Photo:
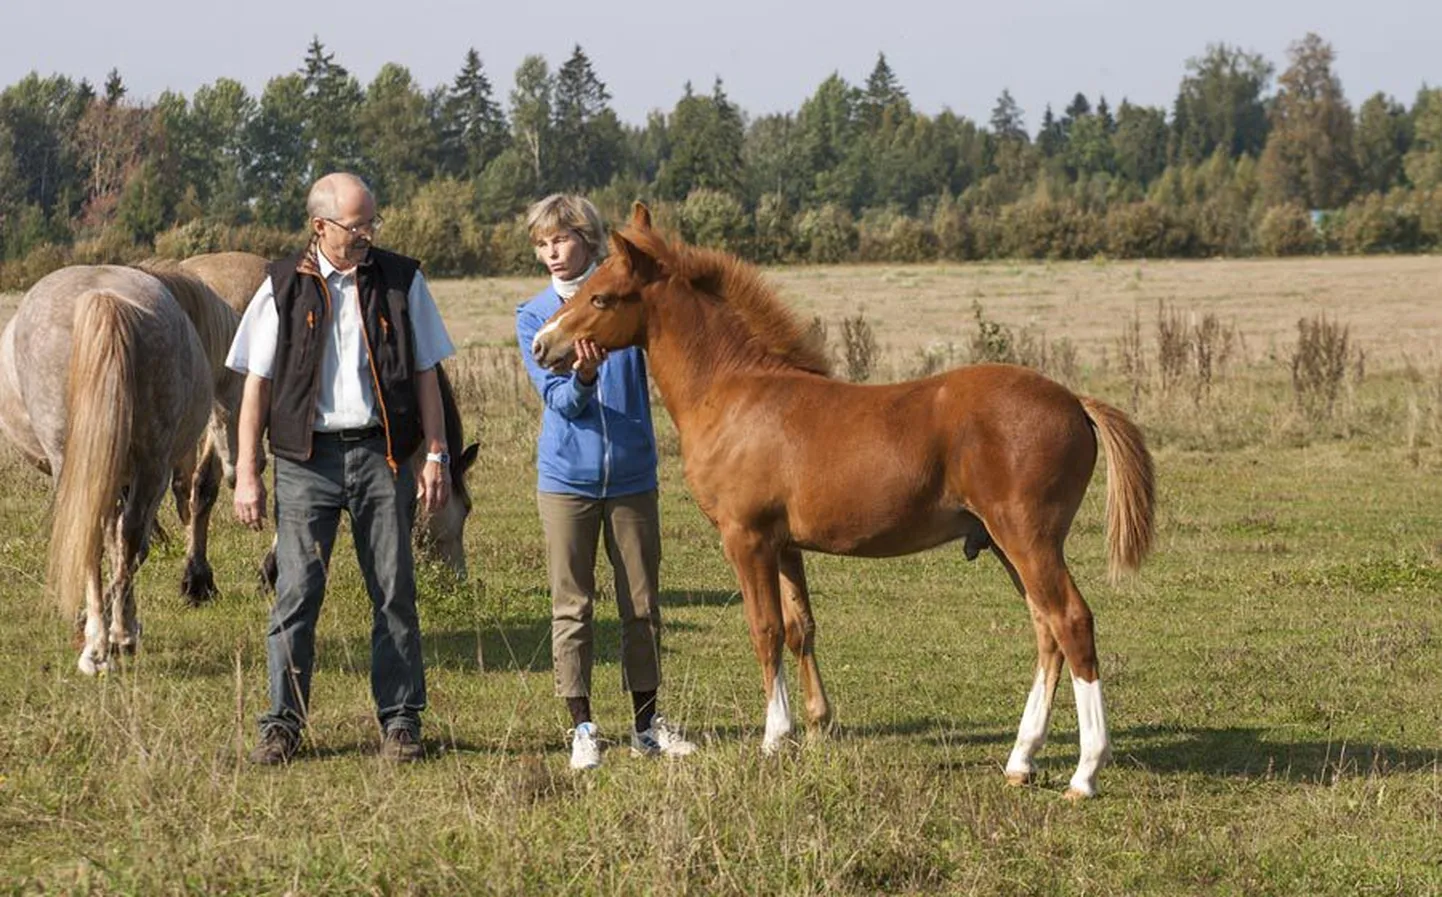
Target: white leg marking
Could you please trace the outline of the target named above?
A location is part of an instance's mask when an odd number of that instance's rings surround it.
[[[89,677],[105,673],[108,667],[107,660],[107,641],[103,626],[103,620],[99,615],[87,613],[85,628],[85,643],[78,660],[78,670]]]
[[[1110,747],[1105,709],[1100,679],[1089,683],[1073,676],[1073,684],[1077,710],[1080,739],[1080,757],[1077,769],[1069,784],[1069,794],[1079,797],[1090,797],[1096,795],[1098,770],[1110,760]]]
[[[1045,742],[1051,708],[1046,699],[1046,671],[1039,667],[1027,700],[1019,728],[1016,742],[1005,768],[1007,778],[1019,784],[1029,778],[1034,771],[1033,758]]]
[[[784,669],[778,671],[774,681],[772,695],[767,706],[765,733],[762,746],[763,755],[772,755],[791,731],[792,727],[791,715]]]

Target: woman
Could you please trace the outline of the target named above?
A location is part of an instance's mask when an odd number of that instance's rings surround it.
[[[531,206],[526,224],[538,258],[551,274],[552,284],[517,309],[517,339],[526,368],[545,405],[537,455],[539,512],[547,545],[552,611],[552,643],[556,693],[565,700],[573,722],[570,766],[585,770],[601,765],[599,732],[592,719],[590,700],[594,645],[593,613],[597,543],[604,531],[621,624],[623,688],[631,693],[634,711],[632,751],[643,756],[684,756],[695,749],[655,711],[660,677],[660,618],[658,580],[660,555],[656,446],[652,427],[644,354],[636,347],[609,353],[586,340],[578,342],[573,370],[559,374],[539,368],[528,349],[542,324],[576,293],[606,252],[606,229],[596,208],[581,196],[554,194]]]

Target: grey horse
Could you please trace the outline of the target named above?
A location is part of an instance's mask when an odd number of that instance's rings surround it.
[[[51,475],[56,484],[47,580],[65,615],[77,619],[83,602],[83,647],[78,664],[82,672],[93,675],[107,671],[112,649],[129,652],[137,648],[139,632],[132,579],[146,555],[157,512],[173,479],[191,483],[197,443],[210,417],[215,396],[215,370],[201,332],[163,279],[138,269],[110,266],[70,266],[44,277],[29,290],[0,337],[0,427],[35,466]],[[101,565],[107,548],[111,559],[110,585],[103,591]],[[223,320],[213,335],[218,343],[225,327]]]

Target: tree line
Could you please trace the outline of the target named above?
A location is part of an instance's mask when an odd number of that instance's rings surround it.
[[[624,124],[610,107],[610,91],[579,44],[556,70],[541,55],[524,58],[504,103],[474,48],[449,83],[425,91],[402,64],[388,63],[364,87],[316,37],[297,70],[271,79],[257,98],[235,80],[219,78],[188,96],[168,91],[150,103],[132,102],[116,70],[99,89],[85,80],[33,73],[0,92],[0,285],[19,287],[59,265],[240,248],[274,255],[302,240],[306,186],[320,173],[345,168],[371,182],[386,222],[381,242],[420,257],[435,274],[493,274],[533,270],[518,215],[535,197],[558,190],[587,192],[614,218],[639,197],[652,203],[661,223],[693,242],[725,248],[760,262],[906,261],[996,258],[1176,257],[1425,251],[1442,247],[1442,90],[1421,86],[1410,106],[1379,92],[1353,110],[1334,70],[1334,50],[1310,33],[1292,45],[1280,76],[1262,55],[1220,43],[1187,60],[1171,110],[1077,93],[1058,113],[1048,104],[1033,133],[1016,101],[1003,89],[986,124],[944,110],[932,116],[917,111],[882,53],[863,85],[831,74],[792,112],[751,117],[730,100],[719,77],[707,92],[686,84],[673,110],[652,112],[643,124]]]

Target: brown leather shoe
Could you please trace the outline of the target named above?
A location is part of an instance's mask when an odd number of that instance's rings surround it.
[[[414,762],[424,759],[425,749],[418,736],[406,727],[396,727],[386,731],[379,752],[381,759],[399,763]]]
[[[259,742],[249,755],[249,760],[252,764],[270,766],[288,764],[298,750],[300,740],[298,736],[279,726],[272,726],[263,733]]]

